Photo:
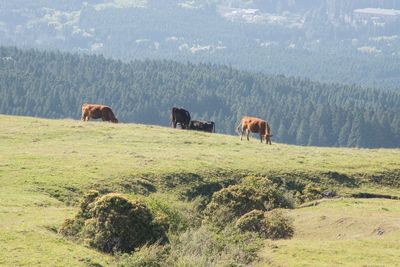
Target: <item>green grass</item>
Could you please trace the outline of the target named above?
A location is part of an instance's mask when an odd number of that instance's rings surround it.
[[[400,201],[376,199],[339,199],[335,200],[322,201],[319,205],[290,211],[295,220],[295,236],[292,240],[269,241],[261,253],[265,260],[267,266],[397,266],[400,262],[400,226],[399,222],[400,214]]]
[[[114,265],[115,258],[64,239],[54,231],[65,219],[73,216],[77,210],[75,206],[66,204],[76,202],[84,191],[89,189],[104,188],[136,191],[130,187],[140,179],[144,179],[158,191],[154,196],[161,195],[177,207],[190,210],[190,203],[180,200],[179,193],[204,179],[222,181],[248,174],[277,175],[284,174],[303,175],[332,187],[342,194],[350,194],[356,192],[371,192],[400,196],[398,188],[400,164],[400,149],[362,149],[303,147],[275,143],[271,146],[259,143],[257,138],[240,142],[239,137],[178,130],[163,127],[134,124],[86,123],[73,120],[54,120],[0,115],[0,265],[86,266],[91,264]],[[390,255],[400,252],[398,245],[394,244],[399,232],[394,231],[379,238],[367,237],[358,240],[356,236],[342,240],[333,240],[335,234],[321,228],[321,240],[307,237],[307,217],[321,213],[324,208],[340,217],[347,212],[345,202],[354,200],[342,200],[333,204],[323,203],[315,207],[292,210],[296,218],[297,232],[296,239],[278,242],[278,249],[271,253],[264,252],[274,264],[286,265],[286,254],[309,255],[321,246],[321,256],[304,257],[304,262],[310,266],[325,257],[347,262],[351,254],[341,253],[347,244],[352,247],[356,260],[362,263],[367,258],[381,255],[393,259]],[[397,201],[389,200],[375,202],[368,200],[365,205],[371,208],[391,206],[390,212],[382,212],[378,215],[385,221],[398,214],[394,207]],[[369,213],[361,214],[359,221],[365,218],[367,225],[371,218]],[[341,177],[331,182],[329,173],[337,173]],[[342,179],[357,182],[351,186],[343,183]],[[376,176],[384,179],[372,182],[371,178]],[[359,207],[351,202],[350,207]],[[337,257],[330,250],[337,251]],[[375,249],[375,243],[381,244]],[[357,232],[355,227],[350,232]],[[317,227],[314,232],[320,233]],[[288,266],[293,266],[287,261]]]

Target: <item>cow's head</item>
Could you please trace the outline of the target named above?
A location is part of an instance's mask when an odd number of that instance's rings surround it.
[[[114,118],[115,119],[111,119],[111,122],[116,123],[118,123],[118,119]]]

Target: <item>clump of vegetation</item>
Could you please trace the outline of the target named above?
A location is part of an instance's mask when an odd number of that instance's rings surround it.
[[[74,219],[66,219],[59,229],[59,232],[63,235],[68,237],[77,239],[79,236],[79,234],[84,226],[86,220],[90,218],[91,216],[90,210],[92,206],[91,205],[100,195],[99,191],[94,190],[90,190],[85,194],[81,200],[80,205],[80,209]]]
[[[146,243],[163,242],[167,240],[165,232],[165,227],[155,221],[152,213],[145,203],[139,200],[131,200],[119,194],[112,193],[101,196],[95,191],[90,191],[83,199],[81,203],[81,209],[74,219],[67,219],[60,228],[59,232],[64,235],[83,239],[91,246],[108,253],[115,252],[130,252]]]
[[[236,221],[235,226],[241,230],[243,232],[248,232],[246,231],[252,232],[264,233],[265,224],[264,219],[265,221],[265,212],[264,212],[260,210],[254,210],[247,213],[241,217]]]
[[[299,202],[303,203],[304,202],[320,199],[323,197],[323,190],[321,187],[314,183],[310,183],[306,184],[302,192],[298,197]]]
[[[241,184],[230,186],[214,193],[210,203],[209,203],[204,211],[204,218],[206,222],[210,222],[218,227],[224,227],[227,223],[231,222],[236,218],[241,216],[253,210],[268,211],[277,208],[288,208],[292,206],[292,204],[285,195],[285,193],[269,180],[262,177],[246,177]]]
[[[165,261],[168,256],[170,246],[164,246],[156,243],[156,244],[142,246],[141,248],[137,249],[131,254],[126,254],[128,253],[123,254],[119,257],[118,266],[119,267],[159,267],[164,266]]]
[[[236,228],[228,226],[221,231],[217,233],[210,227],[204,225],[199,228],[193,229],[189,229],[185,232],[181,234],[175,239],[171,241],[170,248],[170,252],[165,262],[165,266],[245,266],[256,260],[258,250],[263,244],[262,240],[254,233],[240,233]]]
[[[163,246],[158,244],[148,245],[143,246],[131,254],[124,254],[119,257],[118,267],[122,267],[147,266],[151,267],[170,266],[197,266],[201,267],[216,266],[246,266],[253,262],[258,258],[257,253],[263,242],[257,234],[249,232],[241,233],[235,227],[227,227],[217,234],[212,228],[204,225],[198,228],[191,228],[171,238],[170,243]]]
[[[259,210],[254,210],[248,213],[247,213],[237,220],[235,226],[243,232],[255,232],[260,234],[264,238],[274,239],[291,238],[294,233],[294,229],[292,220],[283,213],[281,209],[276,209],[268,212],[264,212]]]
[[[292,237],[294,233],[294,229],[293,222],[289,217],[287,217],[281,209],[277,209],[265,213],[265,236],[272,239],[288,238]]]
[[[145,200],[147,204],[154,215],[154,221],[161,225],[171,233],[175,234],[181,232],[185,230],[189,227],[188,214],[184,214],[185,210],[179,209],[170,205],[172,203],[168,203],[168,199],[164,199],[161,197],[150,197]]]
[[[84,219],[81,218],[77,216],[73,219],[65,219],[65,220],[58,230],[61,235],[62,233],[62,235],[70,238],[77,239],[79,234],[82,229],[84,225]]]

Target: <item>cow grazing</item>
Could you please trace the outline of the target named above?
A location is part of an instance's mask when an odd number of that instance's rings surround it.
[[[118,121],[110,107],[108,106],[96,104],[92,104],[84,103],[82,106],[82,115],[81,120],[84,121],[89,121],[90,118],[95,119],[100,119],[100,118],[104,121],[109,121],[114,123],[118,123]]]
[[[241,141],[245,131],[247,135],[247,140],[249,140],[249,136],[250,132],[255,133],[259,133],[261,143],[263,142],[263,138],[264,140],[265,138],[266,144],[272,144],[270,139],[273,135],[271,134],[271,130],[269,124],[265,121],[261,119],[254,117],[244,116],[237,127],[237,131],[241,134]]]
[[[190,113],[186,110],[181,108],[173,107],[171,117],[173,128],[177,128],[176,127],[178,123],[180,124],[182,129],[188,129],[191,118]]]
[[[194,130],[203,131],[212,133],[213,131],[215,134],[215,123],[212,121],[202,121],[192,120],[190,123],[189,129]]]

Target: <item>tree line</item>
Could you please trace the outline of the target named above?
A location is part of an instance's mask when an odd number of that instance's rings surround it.
[[[280,75],[273,76],[236,70],[231,67],[209,64],[180,63],[167,60],[138,60],[127,63],[117,60],[108,59],[98,55],[84,55],[32,50],[21,50],[14,47],[0,47],[0,113],[6,114],[35,116],[53,118],[80,118],[81,104],[85,102],[100,103],[110,105],[121,122],[132,122],[170,126],[170,115],[171,107],[178,106],[188,109],[194,119],[209,119],[215,121],[217,132],[232,134],[237,123],[243,115],[253,115],[267,120],[271,126],[274,140],[291,144],[325,146],[376,147],[400,147],[400,93],[362,88],[355,85],[347,85],[320,83],[306,79],[287,77]]]

